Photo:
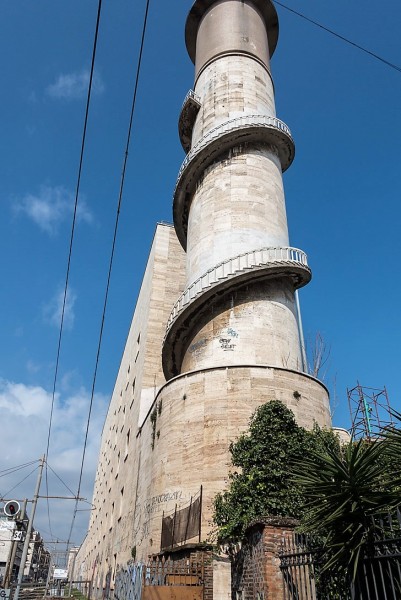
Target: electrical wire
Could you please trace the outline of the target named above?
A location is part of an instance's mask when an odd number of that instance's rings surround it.
[[[10,467],[6,469],[0,471],[0,478],[8,476],[31,465],[39,462],[40,461],[36,460],[14,467]],[[3,501],[4,499],[8,494],[10,492],[7,492],[7,494],[2,494],[0,491],[0,501]]]
[[[72,495],[75,499],[75,494],[62,479],[47,462],[49,468],[52,472]]]
[[[104,327],[113,262],[122,200],[129,149],[138,88],[147,23],[150,0],[146,0],[146,4],[139,52],[133,96],[130,115],[127,137],[122,170],[115,222],[113,238],[109,263],[109,267],[106,286],[102,316],[94,371],[92,384],[91,395],[82,458],[78,487],[75,506],[67,542],[67,551],[69,546],[77,512],[78,512],[78,499],[80,495],[87,444],[89,428],[93,404],[95,387]]]
[[[314,25],[329,33],[334,36],[343,41],[367,54],[388,66],[393,69],[401,73],[401,67],[395,64],[390,62],[377,54],[358,44],[341,35],[317,22],[301,13],[287,6],[278,0],[274,0],[275,4],[276,4]]]
[[[94,39],[92,52],[91,65],[87,96],[79,163],[74,207],[69,248],[65,281],[59,333],[57,349],[55,370],[53,384],[51,408],[50,414],[45,457],[46,468],[45,471],[46,495],[49,495],[47,460],[49,450],[54,409],[56,385],[57,381],[61,349],[61,345],[63,330],[67,298],[69,278],[71,265],[72,251],[77,213],[80,186],[84,154],[89,111],[93,81],[96,52],[102,3],[102,0],[99,0],[98,5]],[[47,498],[47,509],[50,532],[52,536],[49,501]]]
[[[31,475],[36,471],[38,467],[35,467],[30,473],[19,482],[15,485],[9,490],[8,489],[7,493],[3,496],[6,497],[15,489],[22,483],[27,479],[28,479],[30,475]]]
[[[10,467],[6,469],[2,470],[0,470],[0,477],[3,477],[18,471],[40,461],[36,460],[14,467]]]

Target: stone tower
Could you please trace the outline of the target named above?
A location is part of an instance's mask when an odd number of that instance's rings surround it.
[[[104,597],[104,589],[124,580],[124,566],[135,560],[145,562],[167,547],[178,553],[184,541],[198,546],[210,539],[213,497],[226,488],[230,466],[229,444],[248,428],[250,417],[259,405],[276,398],[292,409],[299,424],[309,428],[315,423],[331,426],[327,387],[307,373],[301,342],[301,333],[295,291],[309,282],[311,274],[304,252],[289,245],[282,174],[294,159],[294,142],[288,127],[276,117],[270,62],[278,37],[277,15],[271,0],[196,0],[186,22],[186,46],[195,66],[195,85],[186,96],[179,119],[179,135],[186,154],[178,175],[173,202],[174,227],[158,225],[102,435],[90,528],[77,560],[83,578],[95,580],[95,598]],[[163,546],[162,526],[201,495],[197,536],[173,535],[174,543]],[[229,564],[213,558],[213,597],[217,600],[230,598]]]
[[[166,379],[191,371],[241,365],[251,368],[262,366],[275,367],[274,377],[278,390],[291,371],[299,385],[304,383],[306,369],[295,291],[309,282],[311,275],[304,252],[289,245],[282,174],[291,164],[294,157],[294,143],[289,128],[276,117],[270,58],[276,47],[278,32],[277,14],[270,0],[197,0],[190,11],[186,25],[186,43],[189,54],[195,65],[195,85],[185,98],[179,121],[180,138],[187,155],[180,169],[174,193],[173,209],[175,232],[186,254],[186,288],[170,315],[163,347],[163,367]],[[312,414],[325,425],[329,424],[327,401],[319,397]],[[321,386],[308,380],[308,387]]]

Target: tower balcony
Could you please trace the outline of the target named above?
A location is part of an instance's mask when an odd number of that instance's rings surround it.
[[[296,248],[288,247],[266,247],[238,255],[222,262],[210,269],[195,281],[183,292],[174,305],[167,322],[166,333],[163,343],[162,356],[163,368],[166,379],[176,376],[179,372],[188,337],[194,324],[202,311],[211,309],[214,298],[220,298],[222,294],[230,292],[236,287],[260,279],[283,277],[288,277],[292,278],[295,290],[307,284],[311,278],[311,271],[308,265],[306,253]]]
[[[247,143],[265,144],[273,146],[277,152],[283,173],[291,165],[295,154],[295,145],[288,126],[276,117],[264,115],[243,115],[224,122],[212,129],[194,145],[184,160],[179,171],[173,197],[173,215],[176,232],[182,247],[186,250],[187,225],[190,203],[198,181],[207,168],[233,147]]]
[[[183,148],[187,154],[190,150],[191,146],[192,134],[196,117],[201,107],[201,102],[199,97],[193,90],[189,90],[184,100],[179,119],[178,126],[180,140]]]

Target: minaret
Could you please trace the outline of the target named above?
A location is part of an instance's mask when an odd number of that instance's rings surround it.
[[[173,208],[175,231],[186,253],[186,289],[173,308],[168,324],[163,350],[163,368],[167,379],[186,372],[232,365],[268,366],[299,373],[302,378],[306,370],[295,292],[310,281],[311,275],[304,252],[289,245],[282,174],[293,162],[295,146],[288,126],[276,117],[270,58],[275,49],[278,36],[277,14],[271,0],[197,0],[190,11],[186,25],[186,43],[189,54],[195,65],[195,85],[185,98],[179,121],[180,138],[187,155],[180,169],[174,193]],[[323,422],[328,424],[329,419],[326,406]],[[277,371],[276,376],[282,379],[283,371]]]

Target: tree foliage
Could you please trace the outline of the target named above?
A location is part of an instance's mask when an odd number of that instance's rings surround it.
[[[302,522],[305,530],[319,535],[324,541],[323,570],[335,569],[345,571],[354,582],[363,557],[381,533],[378,517],[387,514],[400,502],[399,494],[386,470],[387,443],[379,441],[369,443],[363,440],[358,440],[338,449],[328,448],[305,455],[293,468],[295,475],[295,483],[303,488],[306,494],[306,500]]]
[[[297,425],[292,411],[279,401],[271,401],[258,408],[252,417],[248,433],[241,435],[237,441],[230,445],[233,466],[238,468],[230,475],[230,484],[227,490],[217,495],[214,504],[214,520],[217,526],[217,536],[219,541],[235,541],[241,538],[247,526],[252,520],[266,516],[283,516],[299,518],[302,514],[305,503],[305,494],[301,485],[294,484],[289,467],[302,460],[303,457],[323,447],[338,448],[338,440],[331,432],[320,430],[317,426],[310,432]]]
[[[365,597],[366,578],[362,575],[366,563],[374,554],[375,542],[388,536],[386,516],[401,505],[401,469],[399,463],[401,448],[401,429],[394,427],[387,428],[376,441],[358,440],[342,445],[331,431],[320,430],[316,425],[310,432],[297,425],[293,413],[280,402],[272,401],[258,408],[251,420],[249,430],[230,446],[234,469],[228,489],[216,496],[214,506],[214,520],[217,526],[217,536],[219,542],[234,542],[242,538],[246,528],[252,520],[269,516],[296,517],[300,522],[300,529],[313,535],[309,536],[310,549],[319,559],[315,565],[316,589],[326,597],[335,598],[347,597],[351,586],[358,597]],[[396,576],[391,579],[398,587],[401,595],[401,583]],[[373,561],[371,565],[373,570],[384,567]]]

